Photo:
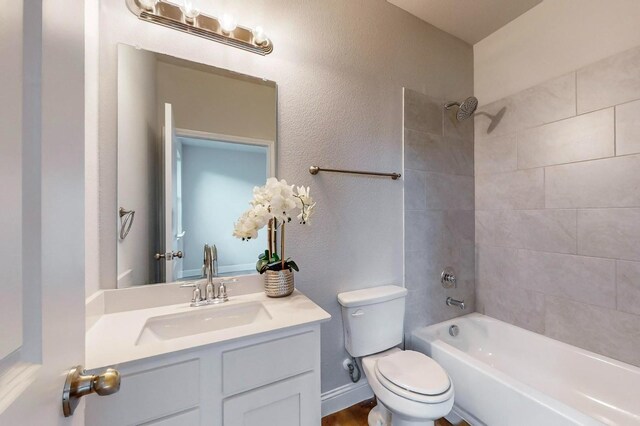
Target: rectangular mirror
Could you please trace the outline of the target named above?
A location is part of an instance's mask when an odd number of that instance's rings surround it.
[[[277,89],[274,82],[123,45],[118,45],[118,118],[117,133],[118,145],[117,238],[118,288],[199,278],[202,274],[204,244],[216,245],[218,275],[234,275],[255,272],[256,255],[267,245],[264,234],[254,241],[244,242],[232,237],[234,222],[246,208],[252,196],[253,187],[263,185],[267,177],[276,175]]]

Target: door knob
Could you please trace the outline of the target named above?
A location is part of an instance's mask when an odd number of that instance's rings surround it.
[[[64,416],[69,417],[73,414],[79,402],[81,397],[94,393],[103,396],[114,394],[119,391],[121,382],[119,372],[113,368],[109,368],[99,375],[90,375],[86,374],[82,366],[76,366],[69,371],[63,389],[63,398],[62,403]]]
[[[176,252],[160,253],[156,253],[153,257],[157,260],[164,259],[168,260],[172,260],[175,258],[183,258],[184,255],[182,251],[178,251]]]

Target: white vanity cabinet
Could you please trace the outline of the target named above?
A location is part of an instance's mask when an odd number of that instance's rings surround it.
[[[266,334],[184,350],[117,365],[122,377],[120,391],[106,398],[86,397],[86,424],[93,426],[147,425],[164,426],[194,426],[198,425],[217,426],[276,426],[319,425],[321,421],[320,398],[320,324],[289,328]]]

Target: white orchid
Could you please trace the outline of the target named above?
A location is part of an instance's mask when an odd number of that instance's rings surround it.
[[[313,209],[316,204],[310,195],[310,187],[298,187],[297,192],[298,208],[301,210],[299,215],[297,217],[301,224],[308,224],[313,213]]]
[[[272,218],[281,224],[288,223],[299,209],[300,213],[296,216],[302,225],[309,222],[315,204],[309,194],[309,188],[299,187],[294,191],[294,185],[289,185],[284,179],[279,181],[273,177],[268,179],[264,186],[253,188],[253,198],[250,203],[251,207],[243,213],[236,223],[233,235],[244,240],[258,237],[256,232],[266,226]]]

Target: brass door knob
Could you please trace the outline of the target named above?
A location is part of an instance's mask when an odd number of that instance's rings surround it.
[[[113,368],[109,368],[99,375],[86,375],[83,366],[76,366],[69,371],[63,390],[63,411],[65,418],[73,415],[81,397],[94,393],[103,396],[111,395],[117,392],[120,388],[121,381],[119,372]]]

